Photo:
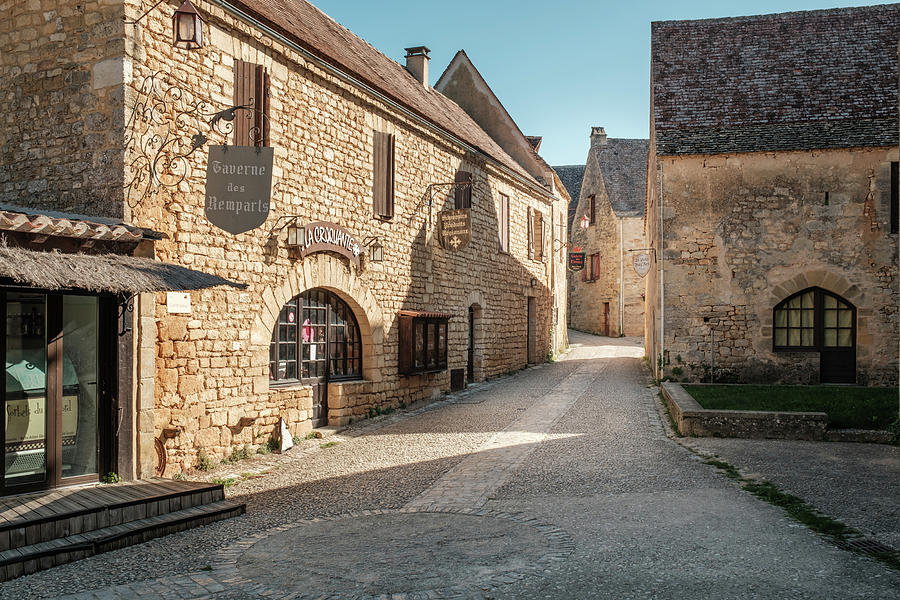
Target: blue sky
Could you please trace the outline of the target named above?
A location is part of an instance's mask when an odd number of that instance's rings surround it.
[[[604,126],[610,137],[632,138],[647,137],[649,128],[649,34],[651,21],[721,17],[875,4],[880,2],[793,0],[742,2],[689,0],[613,2],[581,0],[457,0],[437,3],[432,0],[311,0],[315,5],[394,60],[403,63],[404,47],[426,45],[431,49],[430,80],[434,83],[458,49],[464,49],[525,135],[543,135],[541,153],[551,165],[578,164],[585,162],[591,125]]]

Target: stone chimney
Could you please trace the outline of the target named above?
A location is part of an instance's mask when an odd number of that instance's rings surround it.
[[[427,88],[429,87],[428,72],[429,55],[430,49],[425,46],[418,46],[416,47],[405,48],[406,53],[406,69],[422,84]]]
[[[590,143],[591,149],[605,147],[607,144],[607,136],[604,127],[591,127]]]

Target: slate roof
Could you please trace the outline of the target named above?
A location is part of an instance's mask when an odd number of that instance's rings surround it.
[[[231,0],[232,4],[278,31],[308,51],[329,63],[340,68],[434,124],[473,146],[530,181],[536,180],[511,157],[455,103],[436,91],[421,84],[402,66],[376,49],[305,0],[265,0],[247,1]]]
[[[585,169],[585,165],[566,165],[552,167],[557,174],[570,197],[568,209],[568,226],[571,231],[573,219],[576,211]]]
[[[651,25],[651,90],[657,154],[713,153],[893,145],[898,144],[897,105],[897,46],[900,35],[900,4],[704,20],[656,22]]]
[[[619,216],[640,216],[644,214],[647,157],[649,149],[649,139],[640,139],[608,138],[606,146],[597,149],[596,155],[609,199],[615,213]]]

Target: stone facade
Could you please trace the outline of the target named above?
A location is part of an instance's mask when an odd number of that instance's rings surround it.
[[[645,281],[633,268],[633,255],[648,248],[643,217],[647,140],[608,139],[603,128],[593,128],[590,149],[578,190],[571,193],[573,207],[569,235],[570,251],[577,246],[586,254],[585,271],[568,273],[569,327],[601,335],[621,336],[642,336],[644,332],[644,305]],[[590,212],[592,197],[594,205],[594,223],[585,228],[579,227],[579,221]],[[595,254],[600,254],[599,269],[594,269],[590,257]]]
[[[782,31],[832,29],[835,22],[849,20],[866,33],[874,49],[883,46],[895,53],[895,41],[879,45],[881,39],[897,40],[900,7],[890,6],[719,20],[654,24],[651,145],[647,223],[655,253],[648,284],[646,348],[658,376],[695,381],[819,383],[823,375],[819,350],[774,350],[773,325],[775,307],[795,294],[814,287],[837,296],[855,308],[855,382],[865,385],[897,385],[898,262],[896,232],[891,233],[891,164],[898,161],[896,116],[872,133],[873,121],[845,121],[835,114],[848,99],[827,87],[807,97],[804,104],[767,111],[774,123],[759,124],[753,116],[765,108],[752,103],[745,111],[730,111],[725,100],[701,109],[693,103],[681,108],[672,103],[672,90],[690,89],[684,63],[693,61],[712,78],[721,70],[722,82],[715,94],[756,97],[756,87],[730,83],[729,72],[737,54],[745,53],[740,82],[753,81],[754,68],[780,74],[776,57],[766,63],[752,50],[735,45],[731,51],[711,52],[702,40],[687,48],[669,43],[714,31],[722,39],[768,31],[780,23]],[[888,60],[877,51],[877,78],[846,70],[863,68],[833,56],[859,51],[860,39],[832,40],[822,49],[817,35],[802,38],[786,34],[771,41],[786,56],[795,56],[808,43],[804,69],[832,82],[839,76],[868,82],[850,111],[862,120],[868,105],[873,119],[896,109],[896,56]],[[775,137],[771,149],[766,151],[764,129],[776,127],[781,111],[795,119],[794,109],[809,121],[793,124],[815,137]],[[799,82],[779,76],[766,86],[787,91]],[[886,67],[889,89],[883,89],[881,68]],[[761,103],[779,101],[770,93],[759,97]]]
[[[468,308],[475,308],[474,380],[478,381],[524,367],[564,348],[565,290],[563,252],[553,252],[552,234],[544,238],[544,260],[529,259],[527,213],[541,213],[549,231],[563,231],[566,197],[529,175],[454,104],[427,86],[415,91],[406,71],[304,2],[288,2],[310,30],[295,30],[277,21],[276,3],[232,4],[250,16],[210,4],[203,5],[206,45],[193,52],[171,47],[171,4],[165,3],[134,25],[122,26],[123,16],[133,20],[149,7],[136,1],[90,3],[76,16],[67,17],[70,3],[41,0],[20,11],[22,25],[35,23],[35,40],[27,50],[37,54],[39,37],[56,26],[53,11],[69,19],[61,26],[73,48],[51,47],[68,60],[60,81],[76,73],[84,102],[107,116],[98,151],[74,125],[57,145],[83,147],[84,151],[64,153],[57,184],[48,178],[48,194],[36,196],[20,186],[27,169],[44,168],[20,161],[2,171],[5,201],[114,216],[166,235],[154,248],[157,259],[218,275],[248,286],[243,290],[215,288],[190,294],[190,314],[169,310],[167,294],[143,295],[135,301],[134,391],[137,477],[152,476],[159,465],[154,445],[163,443],[167,476],[195,466],[200,452],[211,458],[226,456],[234,447],[264,445],[282,417],[296,436],[311,429],[312,388],[306,384],[269,385],[269,345],[282,306],[307,289],[326,288],[348,304],[358,322],[362,341],[362,380],[329,383],[327,422],[340,425],[365,416],[373,407],[394,407],[438,395],[450,388],[450,370],[467,368]],[[265,66],[269,77],[269,145],[274,148],[274,177],[269,219],[257,229],[233,236],[211,225],[204,216],[206,146],[189,151],[193,135],[204,134],[210,144],[232,143],[227,121],[210,128],[211,114],[233,105],[234,64],[237,59]],[[447,371],[412,376],[398,375],[398,313],[401,309],[450,313]],[[359,270],[337,255],[322,252],[299,259],[288,251],[283,224],[327,221],[340,224],[362,242],[377,237],[384,248],[384,262],[371,262],[365,252]],[[459,252],[443,249],[436,234],[439,211],[454,207],[450,188],[428,186],[453,182],[458,169],[472,172],[472,242]],[[373,218],[373,136],[376,131],[395,135],[395,199],[392,219]],[[498,253],[500,194],[510,197],[510,252]],[[15,68],[40,73],[50,68],[18,57],[21,67],[4,66],[4,78],[28,79]],[[84,23],[99,19],[110,28],[109,42],[100,44]],[[23,156],[39,144],[5,142],[3,152]],[[45,138],[57,123],[31,124],[31,139]],[[378,68],[371,72],[354,71],[360,51]],[[19,50],[20,33],[5,32],[4,47]],[[105,175],[102,155],[109,147],[117,158]],[[59,110],[58,123],[90,118]],[[86,159],[95,169],[65,175]],[[76,39],[98,49],[78,53]],[[286,34],[271,35],[263,29],[274,24]],[[103,60],[118,65],[107,78]],[[162,155],[153,177],[147,166]],[[528,330],[534,336],[531,357],[527,345]],[[39,96],[18,102],[46,102]]]

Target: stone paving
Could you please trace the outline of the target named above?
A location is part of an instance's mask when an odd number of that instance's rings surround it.
[[[898,598],[900,575],[884,565],[836,548],[744,491],[665,435],[656,393],[642,364],[639,340],[600,338],[571,332],[574,350],[562,361],[527,370],[430,405],[357,426],[328,438],[339,443],[329,448],[310,446],[269,461],[273,472],[237,485],[229,493],[249,503],[245,516],[25,577],[3,585],[0,597],[141,598],[433,598]]]

